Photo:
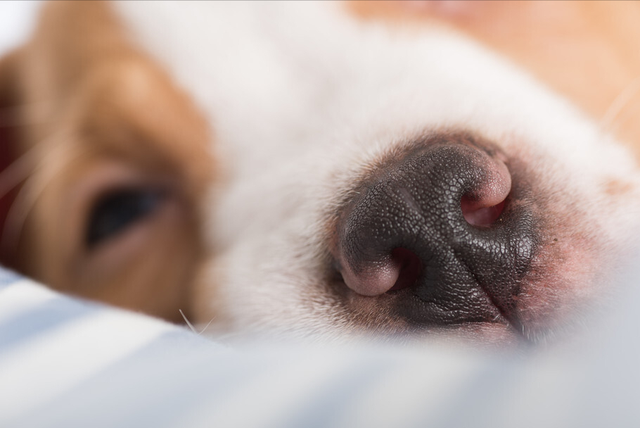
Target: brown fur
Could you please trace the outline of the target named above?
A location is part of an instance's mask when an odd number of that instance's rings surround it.
[[[209,151],[209,129],[190,101],[152,61],[132,46],[104,2],[53,2],[45,7],[37,33],[10,66],[18,70],[20,97],[13,102],[23,107],[39,106],[38,117],[33,117],[35,109],[23,108],[21,120],[26,123],[39,123],[22,133],[18,147],[31,161],[29,179],[25,182],[8,218],[2,243],[9,253],[20,247],[17,268],[61,290],[175,320],[180,319],[179,308],[188,313],[192,276],[202,252],[198,203],[209,180],[213,163]],[[87,248],[82,238],[91,206],[99,196],[115,187],[131,185],[159,185],[169,194],[162,208],[131,230],[93,249]]]

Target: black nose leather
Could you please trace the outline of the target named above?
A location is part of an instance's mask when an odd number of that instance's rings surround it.
[[[503,160],[499,159],[495,151],[462,137],[442,137],[415,147],[403,155],[391,159],[355,190],[357,197],[345,204],[338,222],[336,260],[347,285],[359,294],[375,296],[385,293],[404,294],[397,309],[402,316],[415,323],[439,325],[472,322],[495,322],[499,319],[518,326],[517,303],[521,279],[529,268],[536,245],[535,227],[532,214],[524,205],[513,202],[520,190],[517,183],[511,185],[498,213],[488,224],[474,225],[465,219],[462,206],[465,200],[477,201],[490,194],[493,187],[504,185],[495,181],[506,180],[502,171],[508,171]]]

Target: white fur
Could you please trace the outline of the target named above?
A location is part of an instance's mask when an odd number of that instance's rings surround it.
[[[211,235],[219,256],[208,271],[228,312],[228,318],[236,328],[271,328],[322,331],[329,334],[350,329],[348,317],[328,299],[319,278],[321,256],[326,252],[322,242],[322,230],[326,217],[366,164],[393,146],[430,131],[446,128],[473,131],[501,145],[506,152],[521,151],[546,179],[538,184],[552,200],[563,201],[567,194],[582,202],[579,209],[589,233],[598,233],[603,242],[621,241],[639,211],[635,204],[605,197],[601,187],[605,177],[638,184],[638,176],[630,156],[583,115],[527,75],[476,44],[441,29],[406,32],[354,21],[334,3],[290,2],[274,3],[252,2],[118,2],[117,9],[135,35],[137,42],[163,64],[208,116],[216,137],[214,147],[222,156],[228,187],[213,189],[208,211]],[[605,204],[607,216],[599,211]]]

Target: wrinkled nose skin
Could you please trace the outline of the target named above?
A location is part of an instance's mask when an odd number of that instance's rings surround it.
[[[414,145],[402,155],[393,157],[360,185],[354,193],[359,196],[345,204],[337,222],[337,243],[333,253],[346,286],[356,293],[365,296],[378,296],[385,293],[402,295],[397,301],[396,312],[412,324],[442,326],[474,322],[497,322],[508,323],[518,330],[522,328],[518,319],[518,298],[521,280],[527,272],[535,253],[537,239],[534,218],[526,203],[521,203],[527,191],[510,169],[506,157],[490,145],[466,135],[445,135],[431,137]]]

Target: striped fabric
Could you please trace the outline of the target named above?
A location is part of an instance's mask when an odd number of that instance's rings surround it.
[[[204,339],[184,329],[151,318],[67,297],[0,269],[0,427],[279,427],[346,427],[640,427],[640,325],[639,321],[640,292],[627,297],[616,318],[607,320],[604,329],[589,334],[588,341],[596,345],[498,355],[460,349],[414,348],[365,344],[348,347],[270,346],[258,345],[232,349]]]

